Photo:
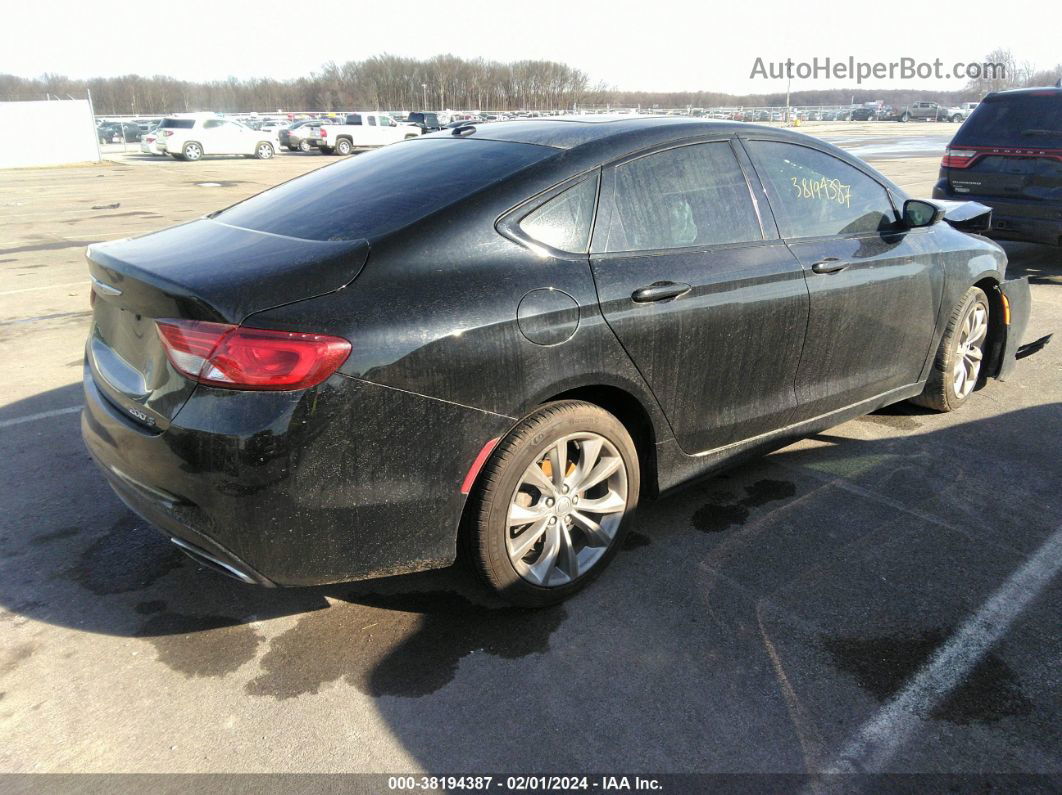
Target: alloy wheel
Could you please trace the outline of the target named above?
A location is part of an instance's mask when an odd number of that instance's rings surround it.
[[[615,538],[628,504],[628,480],[626,466],[616,446],[603,436],[588,431],[563,436],[542,450],[524,472],[510,500],[506,531],[506,548],[511,563],[521,577],[538,586],[555,587],[567,584],[590,570],[603,556]]]
[[[189,160],[198,160],[202,155],[202,149],[196,144],[192,143],[185,146],[183,154]]]
[[[953,375],[953,388],[957,397],[961,399],[969,395],[976,386],[983,357],[983,346],[988,330],[988,311],[984,304],[979,302],[974,304],[971,310],[964,319],[959,336]]]

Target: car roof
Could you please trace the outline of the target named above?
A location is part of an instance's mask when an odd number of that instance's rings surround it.
[[[1031,87],[1007,90],[988,94],[982,101],[996,101],[1014,96],[1033,95],[1045,95],[1062,97],[1062,88],[1052,86],[1046,87]]]
[[[758,135],[768,133],[775,137],[806,141],[808,137],[781,129],[734,121],[686,117],[586,115],[500,121],[487,124],[468,123],[473,131],[462,133],[461,138],[479,139],[539,145],[565,150],[570,150],[594,144],[628,146],[635,142],[647,146],[703,135],[717,134],[723,136],[741,133]],[[445,137],[456,134],[454,128],[420,137],[426,139]]]

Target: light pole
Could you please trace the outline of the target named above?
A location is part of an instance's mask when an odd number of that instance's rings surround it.
[[[427,112],[427,84],[422,82],[423,102],[423,110]]]

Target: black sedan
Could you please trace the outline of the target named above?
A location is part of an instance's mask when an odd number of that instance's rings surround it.
[[[201,563],[262,586],[318,584],[447,566],[464,550],[490,586],[513,603],[542,604],[565,598],[599,573],[617,550],[636,504],[727,464],[903,399],[944,411],[960,407],[986,379],[1008,374],[1029,312],[1026,280],[1006,281],[1003,250],[980,235],[990,211],[977,205],[938,205],[913,199],[864,163],[817,139],[755,125],[676,118],[588,117],[469,125],[390,146],[302,176],[204,219],[148,235],[89,247],[95,311],[85,359],[83,433],[88,448],[121,498]]]
[[[310,152],[317,145],[312,142],[311,133],[315,132],[326,122],[321,120],[314,119],[298,121],[288,127],[281,129],[278,134],[279,143],[290,151]]]

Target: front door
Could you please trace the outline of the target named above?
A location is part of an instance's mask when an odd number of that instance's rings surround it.
[[[811,301],[809,322],[795,386],[800,419],[812,418],[917,383],[929,353],[943,288],[943,270],[936,258],[932,227],[914,230],[901,229],[890,194],[882,184],[860,169],[816,148],[778,141],[752,140],[745,142],[765,189],[781,233],[804,269]]]
[[[710,450],[784,426],[795,408],[794,381],[808,316],[808,294],[800,265],[781,240],[763,233],[752,190],[728,139],[676,146],[633,157],[605,171],[590,259],[603,315],[657,397],[682,449],[691,454]]]

